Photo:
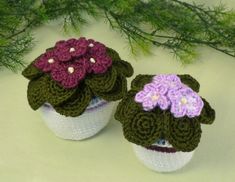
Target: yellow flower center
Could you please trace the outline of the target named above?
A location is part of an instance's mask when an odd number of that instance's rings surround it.
[[[152,101],[154,101],[158,100],[159,96],[160,95],[154,95],[151,97]]]
[[[187,104],[187,100],[184,96],[181,100],[182,105],[183,104]]]

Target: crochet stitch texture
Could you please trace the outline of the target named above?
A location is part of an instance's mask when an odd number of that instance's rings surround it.
[[[150,110],[145,110],[142,104],[135,101],[136,94],[145,88],[143,87],[155,80],[154,79],[155,75],[137,75],[135,79],[131,82],[131,88],[122,100],[118,105],[115,115],[115,119],[121,122],[122,124],[124,135],[127,140],[131,142],[144,147],[148,147],[160,139],[164,139],[168,141],[177,151],[181,151],[186,152],[193,151],[198,145],[200,141],[201,135],[201,124],[212,124],[215,118],[215,112],[204,98],[201,98],[204,104],[204,105],[199,116],[191,117],[191,118],[186,115],[182,117],[175,117],[171,112],[170,108],[165,109],[161,109],[161,107],[155,107]],[[200,85],[194,78],[189,75],[178,75],[181,82],[191,88],[194,92],[199,92]]]
[[[135,97],[135,101],[142,104],[144,110],[147,111],[154,109],[155,107],[159,107],[163,110],[170,108],[171,113],[176,117],[181,117],[186,115],[191,118],[200,115],[202,109],[204,104],[201,98],[197,93],[187,86],[181,82],[179,77],[177,75],[171,74],[164,75],[160,74],[153,77],[152,82],[145,85],[143,89],[137,93]]]
[[[56,43],[54,47],[46,50],[46,52],[34,60],[22,73],[29,81],[27,92],[27,96],[29,104],[33,110],[36,110],[45,103],[49,103],[59,113],[66,116],[76,117],[82,114],[86,109],[93,97],[98,97],[108,101],[115,101],[123,98],[127,91],[127,82],[126,77],[132,76],[133,72],[132,66],[127,62],[122,60],[119,56],[117,52],[110,48],[108,48],[104,45],[91,39],[81,38],[77,39],[70,39],[66,41],[60,41]]]

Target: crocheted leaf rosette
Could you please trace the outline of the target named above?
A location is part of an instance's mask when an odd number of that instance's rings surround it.
[[[115,101],[120,99],[127,93],[127,84],[126,77],[129,77],[133,75],[133,67],[127,62],[122,60],[116,51],[99,42],[81,37],[82,38],[58,41],[55,46],[48,49],[25,68],[22,73],[29,81],[27,93],[28,102],[32,109],[36,110],[44,104],[48,103],[59,113],[66,116],[76,117],[80,115],[84,112],[91,101],[93,97],[98,97],[107,101]]]
[[[177,151],[189,152],[194,150],[199,144],[201,136],[201,124],[212,124],[215,119],[215,111],[206,100],[198,95],[200,85],[194,78],[189,75],[177,75],[170,74],[166,75],[137,75],[131,84],[131,88],[118,105],[115,115],[115,119],[119,120],[122,123],[124,135],[127,140],[138,145],[149,147],[161,139],[167,140]]]

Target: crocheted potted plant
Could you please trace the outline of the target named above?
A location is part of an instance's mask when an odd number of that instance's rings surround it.
[[[133,73],[132,67],[128,62],[121,60],[117,52],[96,41],[82,37],[78,39],[70,39],[66,41],[62,40],[57,42],[54,47],[48,49],[31,63],[22,73],[26,78],[30,80],[28,85],[27,94],[28,102],[33,110],[41,109],[44,120],[49,128],[58,136],[65,139],[79,140],[91,137],[105,127],[109,120],[112,112],[113,102],[122,98],[127,93],[127,82],[126,77],[130,77]]]
[[[114,117],[122,123],[125,138],[133,144],[134,151],[139,159],[148,167],[156,171],[163,172],[167,172],[176,170],[182,167],[189,162],[193,155],[194,151],[200,142],[201,134],[201,124],[212,124],[215,118],[215,112],[206,100],[198,95],[199,89],[199,83],[189,75],[179,75],[168,74],[164,75],[138,75],[132,82],[131,89],[118,105],[117,110]]]

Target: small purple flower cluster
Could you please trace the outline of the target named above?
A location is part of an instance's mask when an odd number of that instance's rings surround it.
[[[77,86],[80,81],[84,79],[86,75],[91,73],[98,74],[105,73],[112,64],[112,59],[107,54],[106,50],[106,46],[99,42],[97,42],[91,39],[87,39],[82,37],[78,39],[70,39],[66,41],[62,40],[62,41],[57,42],[53,48],[48,50],[37,59],[34,64],[35,66],[44,72],[50,73],[52,79],[58,82],[65,88],[73,88]]]
[[[166,75],[158,75],[154,76],[152,82],[145,85],[144,88],[135,95],[135,101],[142,104],[143,109],[146,111],[150,111],[156,107],[160,107],[160,109],[165,110],[170,108],[171,113],[177,118],[185,116],[191,117],[199,116],[204,105],[204,104],[200,96],[190,88],[182,83],[180,79],[177,75],[171,74]]]

